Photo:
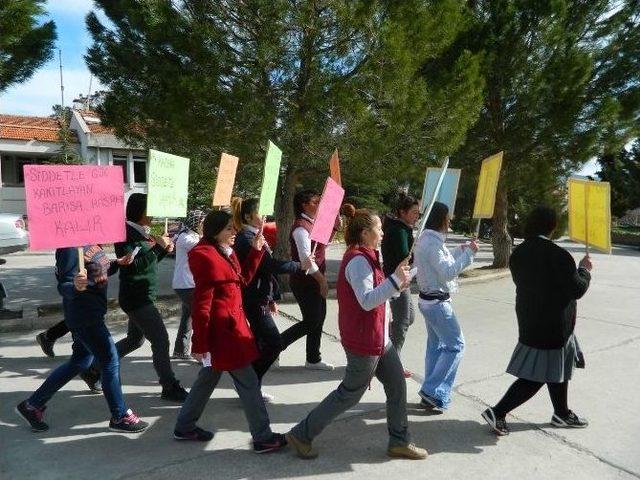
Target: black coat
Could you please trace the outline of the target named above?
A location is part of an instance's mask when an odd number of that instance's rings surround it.
[[[570,253],[549,240],[539,237],[533,237],[526,240],[513,251],[509,265],[516,288],[516,311],[518,322],[520,343],[539,349],[554,349],[563,347],[574,330],[576,315],[576,300],[584,295],[590,284],[590,273],[584,268],[576,268],[576,264]]]
[[[281,298],[280,288],[277,280],[276,275],[281,274],[290,274],[300,271],[300,263],[293,261],[287,261],[275,259],[269,251],[265,251],[258,269],[253,279],[242,291],[244,304],[264,304]],[[240,262],[242,263],[252,248],[251,244],[256,234],[245,227],[239,232],[237,233],[235,243],[233,247]]]

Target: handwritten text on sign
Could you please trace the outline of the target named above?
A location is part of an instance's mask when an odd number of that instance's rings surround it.
[[[188,181],[189,177],[189,159],[182,157],[150,149],[149,154],[149,172],[147,206],[147,215],[153,217],[185,217],[187,213]]]
[[[24,169],[27,212],[29,222],[30,248],[34,250],[79,246],[98,243],[111,243],[125,239],[125,228],[122,168],[118,166],[107,166],[25,165]]]
[[[319,203],[312,230],[310,236],[311,240],[327,245],[330,240],[345,192],[346,191],[329,176],[326,182],[322,196]]]

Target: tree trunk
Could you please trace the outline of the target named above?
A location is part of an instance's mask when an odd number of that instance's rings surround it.
[[[277,242],[274,252],[275,258],[282,259],[290,259],[290,244],[289,239],[290,231],[294,221],[293,200],[296,188],[298,178],[297,173],[292,165],[289,165],[284,175],[280,191],[280,195],[277,199],[276,206]],[[289,291],[289,279],[287,275],[280,275],[279,282],[283,291]]]
[[[512,242],[507,229],[508,223],[508,197],[503,175],[502,179],[500,180],[496,195],[496,202],[494,211],[492,231],[492,243],[494,259],[493,264],[493,268],[507,268],[508,266]]]

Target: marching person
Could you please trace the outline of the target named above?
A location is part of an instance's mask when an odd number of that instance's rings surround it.
[[[396,350],[389,336],[390,314],[388,300],[406,288],[410,279],[409,268],[406,262],[401,262],[386,280],[380,264],[378,246],[383,234],[379,217],[368,210],[357,210],[347,203],[343,208],[344,214],[348,217],[345,238],[348,248],[344,255],[340,268],[337,286],[338,306],[338,319],[341,339],[347,358],[345,375],[340,385],[287,434],[287,440],[295,449],[300,458],[314,458],[318,455],[312,444],[313,439],[338,416],[358,403],[375,375],[383,385],[387,399],[387,423],[389,439],[387,452],[389,456],[416,460],[427,458],[427,451],[412,444],[409,437],[406,404],[406,382],[402,374],[402,365]]]
[[[129,318],[127,335],[116,344],[120,358],[142,346],[146,337],[151,343],[153,365],[158,375],[162,389],[161,398],[169,401],[183,402],[188,394],[176,378],[171,366],[169,351],[169,337],[161,315],[155,305],[157,286],[157,265],[173,247],[169,238],[164,236],[151,237],[151,218],[146,215],[147,194],[135,193],[129,197],[126,208],[126,241],[114,244],[116,255],[124,256],[137,251],[132,263],[120,268],[119,281],[119,305]]]
[[[277,358],[282,348],[282,339],[272,315],[277,313],[277,301],[281,299],[280,289],[276,275],[288,273],[292,274],[312,268],[312,258],[306,257],[303,262],[287,261],[274,258],[270,247],[265,243],[264,253],[256,274],[248,285],[242,289],[243,306],[254,336],[257,342],[261,357],[253,363],[259,382]],[[236,237],[233,247],[238,259],[242,264],[251,252],[253,239],[259,235],[263,226],[263,219],[258,213],[259,198],[251,198],[236,203],[234,207],[234,224],[240,224],[241,228]],[[270,403],[274,400],[272,396],[262,391],[263,398]]]
[[[315,258],[309,271],[299,271],[290,275],[290,287],[301,311],[302,321],[290,327],[281,334],[284,349],[301,337],[306,336],[306,357],[305,368],[315,370],[334,370],[334,365],[322,361],[320,349],[322,334],[322,330],[326,315],[326,300],[328,293],[328,285],[326,277],[325,245],[311,241],[310,236],[321,195],[312,190],[304,190],[295,194],[293,201],[296,218],[293,224],[290,235],[291,257],[294,261],[299,262],[311,256],[313,250]]]
[[[381,245],[381,250],[383,261],[383,270],[386,276],[391,275],[402,261],[408,257],[414,243],[413,228],[420,215],[419,202],[413,197],[401,192],[395,202],[393,212],[385,216],[383,223],[384,236]],[[389,334],[399,356],[403,346],[409,326],[413,324],[415,316],[410,287],[401,292],[399,296],[390,300],[390,304],[392,315],[391,330]],[[412,375],[409,370],[403,369],[404,376],[408,378]]]
[[[181,301],[181,318],[174,345],[172,357],[187,360],[191,359],[190,350],[190,339],[192,331],[191,307],[194,285],[193,277],[188,264],[188,253],[200,240],[201,225],[206,213],[200,210],[193,210],[188,213],[183,226],[173,239],[176,257],[172,283],[172,287]]]
[[[203,223],[203,238],[189,253],[189,265],[193,274],[195,285],[192,308],[193,329],[192,346],[192,355],[204,364],[179,414],[174,431],[174,438],[178,440],[210,441],[214,434],[195,425],[204,409],[223,372],[229,372],[244,408],[253,440],[253,448],[256,453],[272,452],[286,446],[284,435],[272,432],[268,414],[260,390],[260,383],[252,364],[260,355],[243,309],[241,291],[253,278],[263,257],[264,237],[260,234],[256,235],[251,244],[251,249],[241,266],[232,248],[235,238],[235,230],[232,223],[232,215],[223,209],[208,213]]]
[[[126,433],[135,433],[143,431],[148,427],[148,423],[140,420],[124,401],[120,379],[119,358],[111,335],[105,324],[105,317],[107,310],[107,279],[122,266],[129,265],[133,260],[133,256],[129,254],[116,260],[110,261],[101,247],[96,244],[82,248],[86,271],[80,271],[78,248],[63,248],[56,250],[56,275],[58,283],[58,289],[63,298],[65,321],[73,337],[72,354],[68,361],[56,368],[33,394],[16,407],[18,414],[29,423],[34,432],[46,431],[50,427],[43,420],[47,402],[63,387],[78,374],[88,369],[95,358],[99,362],[104,395],[111,413],[109,424],[111,430]]]
[[[478,246],[475,240],[462,245],[452,251],[447,248],[445,241],[450,222],[449,209],[445,203],[435,202],[426,222],[425,229],[418,239],[414,254],[414,263],[417,268],[417,282],[420,289],[419,300],[419,309],[425,319],[427,334],[424,381],[419,392],[422,406],[431,409],[446,410],[451,402],[451,394],[458,367],[463,355],[465,345],[464,338],[450,299],[450,294],[457,291],[457,277],[466,268],[471,265]]]
[[[562,428],[586,428],[589,422],[575,414],[568,406],[568,386],[577,356],[577,346],[574,334],[577,302],[586,292],[590,284],[592,264],[588,255],[582,258],[577,269],[574,260],[570,253],[550,240],[558,222],[556,210],[540,205],[529,214],[525,230],[525,240],[512,253],[509,265],[516,288],[516,314],[518,322],[519,338],[507,368],[508,373],[518,378],[509,388],[498,404],[485,410],[481,415],[497,435],[509,435],[509,429],[505,418],[508,413],[528,401],[546,384],[554,408],[550,424]]]

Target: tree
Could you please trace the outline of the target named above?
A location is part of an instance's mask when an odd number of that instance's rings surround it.
[[[640,207],[640,139],[636,139],[628,151],[625,147],[617,154],[609,154],[601,156],[598,160],[601,166],[601,169],[598,174],[602,180],[610,183],[611,187],[611,206],[612,214],[617,217],[623,217],[628,210]]]
[[[45,14],[44,5],[46,0],[23,0],[19,1],[5,0],[0,0],[0,94],[11,86],[25,81],[31,77],[36,70],[51,58],[56,38],[56,31],[54,21],[49,21],[39,25],[37,20]]]
[[[75,146],[78,142],[75,134],[70,128],[70,120],[72,115],[72,111],[70,107],[63,107],[59,104],[52,106],[53,114],[50,116],[57,119],[60,126],[58,133],[58,141],[60,147],[54,156],[49,158],[48,163],[59,164],[81,164],[83,161]]]
[[[206,200],[212,188],[213,168],[222,149],[241,157],[237,190],[256,195],[268,137],[284,150],[277,215],[281,249],[286,249],[286,237],[293,218],[291,199],[298,185],[321,187],[328,173],[328,159],[336,145],[341,152],[343,180],[349,195],[375,204],[376,198],[369,185],[379,190],[377,200],[396,183],[422,184],[425,167],[458,148],[480,108],[482,83],[478,56],[463,49],[451,59],[452,68],[427,81],[420,71],[425,63],[441,54],[469,24],[458,1],[304,0],[204,0],[136,2],[96,1],[112,24],[104,25],[93,12],[86,21],[94,42],[86,57],[91,70],[109,90],[100,111],[103,122],[114,127],[117,135],[132,141],[190,156],[195,165],[191,177],[191,192],[198,201]]]
[[[532,202],[559,202],[567,176],[586,161],[600,153],[616,151],[639,131],[640,99],[640,3],[636,0],[617,1],[599,0],[552,0],[537,2],[522,0],[468,0],[467,5],[473,26],[461,33],[449,52],[453,56],[460,50],[470,50],[483,56],[482,71],[486,86],[484,102],[478,121],[451,162],[477,174],[480,160],[501,150],[505,152],[493,221],[494,267],[506,267],[510,253],[511,241],[507,228],[515,206],[530,208]],[[427,73],[449,67],[445,64],[428,65]]]

